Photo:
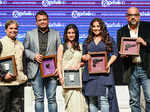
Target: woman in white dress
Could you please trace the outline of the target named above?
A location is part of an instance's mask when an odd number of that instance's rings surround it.
[[[64,33],[64,44],[61,44],[58,49],[57,58],[57,66],[59,75],[59,79],[63,88],[64,85],[64,80],[63,76],[64,70],[79,70],[82,64],[81,61],[82,54],[80,48],[78,40],[79,38],[79,32],[77,26],[73,24],[70,24],[66,26]],[[84,97],[82,93],[82,88],[75,88],[73,89],[63,89],[63,95],[65,102],[66,106],[65,107],[65,111],[68,112],[88,112],[88,108]]]

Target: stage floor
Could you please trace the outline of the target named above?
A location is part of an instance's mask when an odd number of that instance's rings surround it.
[[[129,98],[128,87],[126,86],[116,86],[117,96],[119,106],[120,112],[130,112],[129,102]],[[25,87],[25,93],[24,106],[25,112],[35,112],[34,109],[34,97],[32,89],[30,86],[26,86],[28,87]],[[57,93],[56,91],[57,95],[58,111],[59,112],[65,112],[64,109],[64,100],[61,93],[62,93],[62,87],[60,86],[57,87]],[[47,108],[47,104],[45,101],[45,108],[46,108],[45,112],[48,112]]]

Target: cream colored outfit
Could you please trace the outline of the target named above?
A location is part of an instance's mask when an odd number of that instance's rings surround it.
[[[88,112],[88,107],[85,101],[85,99],[82,93],[82,89],[64,89],[63,92],[63,98],[64,96],[66,106],[65,107],[66,112]],[[70,67],[71,65],[71,67],[75,67],[76,65],[80,63],[82,54],[81,53],[80,51],[74,50],[73,48],[69,48],[64,52],[62,65],[63,69],[64,70]]]
[[[20,41],[16,40],[15,41],[10,38],[6,36],[1,39],[0,40],[2,44],[3,48],[2,52],[1,53],[0,57],[3,57],[13,55],[15,56],[16,64],[17,72],[18,74],[15,81],[7,82],[0,81],[0,85],[8,85],[6,86],[11,85],[19,85],[26,82],[27,81],[27,77],[28,76],[24,75],[23,70],[22,58],[24,49],[23,45]]]

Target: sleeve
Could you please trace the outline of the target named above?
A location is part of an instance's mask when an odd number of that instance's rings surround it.
[[[5,70],[3,65],[1,63],[0,65],[0,77],[3,79],[8,72],[9,71]],[[1,53],[3,48],[2,45],[1,40],[0,42],[0,55]]]
[[[56,43],[57,47],[56,45],[57,51],[60,44],[61,45],[62,44],[61,37],[59,32],[58,31],[56,36],[57,40]]]
[[[143,46],[149,53],[150,49],[150,33],[149,29],[150,27],[150,23],[148,22],[141,22],[144,24],[141,24],[141,28],[143,33],[141,33],[141,36],[144,40],[145,42],[146,40],[147,46]]]
[[[120,50],[121,40],[121,30],[118,30],[117,33],[117,44],[118,52]]]
[[[143,38],[144,40],[145,42],[146,40],[147,46],[144,47],[148,50],[146,51],[149,51],[150,53],[150,38],[149,40],[150,36],[150,32],[148,32],[144,33],[147,35]],[[146,34],[146,33],[147,33],[148,34]]]
[[[84,55],[88,53],[86,42],[85,40],[82,46],[82,55]]]
[[[36,54],[32,51],[30,49],[30,43],[31,45],[30,40],[30,36],[28,31],[25,37],[23,45],[24,43],[24,49],[26,57],[33,61],[34,61],[34,58]]]
[[[117,45],[113,38],[111,38],[112,44],[112,55],[118,56],[118,50]]]

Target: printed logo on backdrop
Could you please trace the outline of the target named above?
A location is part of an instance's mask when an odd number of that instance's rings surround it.
[[[140,16],[150,16],[150,11],[144,12],[143,10],[141,13],[140,11]]]
[[[84,39],[87,38],[88,35],[84,33],[80,35],[80,39]]]
[[[48,7],[54,4],[65,4],[65,2],[60,0],[42,0],[42,6],[44,7]]]
[[[82,34],[80,34],[79,41],[81,42],[85,42],[83,41],[87,38],[88,34],[84,33]]]
[[[125,0],[102,0],[101,3],[102,7],[108,7],[112,5],[124,5],[125,4]]]
[[[18,40],[23,39],[24,39],[26,34],[27,33],[22,33],[17,35],[17,39],[20,39]]]
[[[5,4],[7,4],[7,1],[3,0],[0,0],[0,5]]]
[[[116,22],[111,23],[105,22],[106,26],[110,28],[111,27],[123,27],[121,26],[125,25],[118,22],[114,23]]]
[[[72,18],[78,18],[82,16],[95,16],[97,14],[90,12],[92,11],[72,11]]]
[[[18,18],[24,16],[34,16],[35,14],[33,12],[29,11],[18,11],[16,10],[12,12],[12,16],[15,18]]]
[[[54,23],[50,23],[49,26],[50,27],[64,27],[66,25],[64,23],[56,22],[52,22]]]

